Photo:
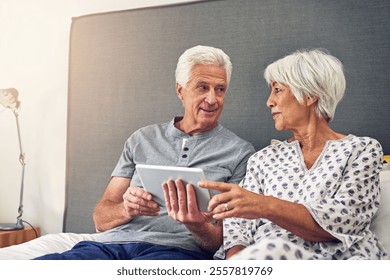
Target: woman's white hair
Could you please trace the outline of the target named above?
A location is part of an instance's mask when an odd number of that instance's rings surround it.
[[[176,82],[185,87],[190,78],[192,69],[195,65],[202,64],[202,65],[207,64],[217,65],[222,67],[226,70],[227,84],[229,84],[231,76],[232,70],[232,64],[228,55],[220,49],[212,47],[199,45],[186,50],[179,58],[175,72]]]
[[[292,93],[301,104],[305,97],[312,97],[316,96],[318,99],[315,110],[318,116],[324,118],[329,121],[333,120],[337,105],[342,98],[345,92],[346,84],[342,63],[335,57],[331,55],[325,50],[317,49],[311,50],[299,50],[278,60],[266,67],[264,74],[264,78],[270,86],[272,82],[280,83],[290,87]]]

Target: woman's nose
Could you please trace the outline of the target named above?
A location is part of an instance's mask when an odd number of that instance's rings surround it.
[[[272,97],[272,95],[270,95],[266,103],[267,107],[271,108],[275,106],[275,103]]]

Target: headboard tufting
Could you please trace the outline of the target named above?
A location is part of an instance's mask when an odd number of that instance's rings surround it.
[[[167,121],[182,112],[181,105],[175,94],[174,71],[178,57],[185,49],[198,44],[209,45],[222,48],[232,58],[233,74],[221,121],[223,125],[254,144],[256,150],[266,146],[272,138],[285,139],[289,134],[275,131],[273,122],[265,104],[270,90],[261,75],[267,64],[297,49],[320,47],[327,49],[341,60],[345,67],[347,86],[346,96],[339,105],[332,127],[341,132],[372,136],[381,142],[386,154],[390,154],[390,94],[389,90],[390,52],[390,2],[386,0],[358,1],[353,0],[335,1],[283,0],[278,1],[238,0],[220,0],[89,15],[73,19],[70,37],[68,123],[66,187],[66,206],[64,225],[64,232],[94,232],[92,213],[94,206],[103,193],[126,139],[139,127],[153,123]]]

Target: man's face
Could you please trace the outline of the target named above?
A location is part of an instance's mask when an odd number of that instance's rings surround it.
[[[176,89],[179,99],[183,100],[184,110],[184,117],[181,124],[181,129],[186,133],[192,135],[212,130],[216,126],[223,109],[225,95],[227,88],[227,81],[226,72],[223,67],[215,65],[203,65],[199,64],[194,66],[191,72],[191,76],[186,86],[184,86],[177,84]]]

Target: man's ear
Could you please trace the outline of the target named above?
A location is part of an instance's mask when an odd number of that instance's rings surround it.
[[[183,86],[176,82],[176,91],[177,95],[180,100],[183,100],[183,93],[182,95]]]

